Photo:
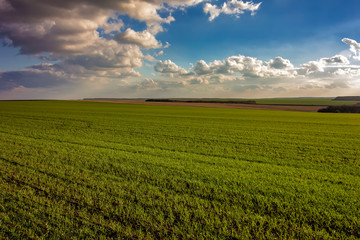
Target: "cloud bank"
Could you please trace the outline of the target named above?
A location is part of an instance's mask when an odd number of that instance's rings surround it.
[[[285,59],[279,56],[269,60],[265,61],[252,57],[240,55],[236,56],[231,56],[222,60],[215,60],[211,62],[200,60],[195,63],[191,69],[187,70],[177,65],[169,60],[159,63],[155,66],[154,70],[160,73],[171,73],[164,78],[157,80],[157,84],[162,83],[163,90],[169,91],[170,87],[166,83],[181,83],[184,89],[191,91],[195,89],[200,92],[206,89],[212,93],[221,92],[231,94],[242,93],[248,96],[256,96],[249,94],[252,92],[270,92],[279,96],[289,94],[301,94],[306,97],[306,93],[321,95],[321,91],[332,94],[336,94],[339,89],[354,89],[355,92],[359,90],[360,82],[360,65],[357,59],[358,50],[356,47],[360,45],[354,40],[345,39],[341,40],[349,45],[352,55],[347,57],[342,55],[336,55],[332,57],[322,58],[304,63],[299,66],[294,66],[289,59]],[[165,65],[171,65],[172,72],[169,70],[165,71],[157,66]]]
[[[166,47],[156,39],[156,34],[163,30],[162,24],[170,23],[175,20],[171,15],[172,9],[184,8],[198,4],[203,0],[170,0],[166,1],[156,0],[106,0],[102,1],[88,0],[73,1],[69,0],[54,0],[50,1],[34,0],[30,1],[20,0],[0,0],[0,40],[6,45],[19,48],[20,54],[32,55],[50,62],[45,66],[32,66],[25,70],[0,73],[1,90],[7,90],[18,87],[33,88],[41,87],[46,88],[61,84],[67,84],[78,81],[97,81],[102,84],[116,78],[125,79],[142,75],[134,69],[143,67],[143,60],[155,60],[152,56],[142,54],[144,49],[156,49]],[[138,32],[130,28],[125,29],[123,21],[118,17],[125,14],[131,18],[146,23],[146,29]],[[159,11],[168,16],[160,15]]]
[[[158,33],[164,31],[164,27],[176,20],[172,15],[173,11],[186,8],[200,4],[211,22],[222,14],[238,16],[247,12],[254,14],[260,9],[261,3],[247,2],[240,0],[228,0],[220,7],[204,0],[81,0],[77,1],[63,0],[44,1],[40,0],[0,0],[0,41],[7,46],[19,48],[20,54],[32,55],[46,62],[20,70],[8,71],[0,71],[0,99],[27,98],[71,98],[94,97],[152,97],[156,96],[171,97],[239,97],[237,96],[257,97],[257,93],[277,96],[315,94],[327,90],[327,94],[335,93],[339,89],[360,89],[360,44],[355,40],[343,37],[342,42],[348,45],[351,55],[345,56],[340,54],[311,61],[296,66],[288,59],[278,56],[268,60],[262,60],[251,56],[237,55],[211,61],[199,60],[192,63],[191,68],[178,65],[170,59],[159,61],[155,59],[160,56],[165,56],[168,43],[157,40]],[[140,30],[127,25],[122,19],[123,16],[144,23],[144,28]],[[152,78],[143,76],[141,69],[147,66],[152,66]],[[152,55],[148,54],[149,50],[157,51]]]

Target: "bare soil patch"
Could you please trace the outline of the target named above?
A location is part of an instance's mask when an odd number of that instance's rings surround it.
[[[134,104],[153,105],[176,106],[186,106],[197,107],[220,108],[224,108],[245,109],[249,109],[270,110],[294,111],[307,112],[317,112],[318,110],[328,106],[307,106],[285,105],[269,105],[251,104],[217,103],[198,103],[176,102],[147,102],[144,100],[80,100],[78,101],[95,102],[106,102],[117,103]]]

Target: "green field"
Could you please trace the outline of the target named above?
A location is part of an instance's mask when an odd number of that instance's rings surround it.
[[[0,238],[13,239],[218,239],[359,239],[360,233],[360,114],[309,113],[277,111],[137,105],[85,102],[48,101],[26,102],[0,102]]]

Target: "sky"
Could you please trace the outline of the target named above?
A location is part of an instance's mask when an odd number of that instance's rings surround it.
[[[264,0],[260,1],[232,0],[69,0],[0,0],[0,99],[70,99],[93,98],[168,98],[172,97],[227,98],[321,97],[331,97],[349,95],[360,95],[360,0]]]

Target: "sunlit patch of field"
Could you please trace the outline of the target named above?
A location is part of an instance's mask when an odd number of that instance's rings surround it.
[[[24,238],[68,239],[79,238],[202,239],[273,239],[277,238],[316,239],[360,239],[360,114],[332,114],[236,109],[178,107],[85,102],[41,101],[36,102],[0,102],[0,237],[17,239]]]

